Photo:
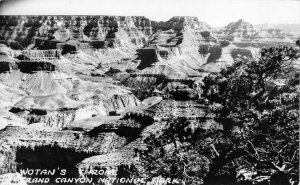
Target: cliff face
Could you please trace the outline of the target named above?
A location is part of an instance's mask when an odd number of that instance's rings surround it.
[[[241,19],[236,22],[229,23],[225,28],[224,31],[225,34],[227,35],[241,37],[248,37],[253,36],[256,32],[252,24],[249,23],[244,21],[245,20]]]
[[[140,126],[133,121],[133,125],[127,123],[131,121],[123,121],[121,120],[113,123],[108,122],[87,132],[63,130],[64,131],[41,129],[35,128],[38,126],[30,127],[15,127],[9,126],[1,130],[0,135],[2,139],[0,150],[0,174],[20,172],[21,169],[31,168],[36,169],[56,169],[58,165],[61,168],[67,169],[67,176],[74,177],[79,177],[77,164],[86,158],[96,155],[108,153],[119,149],[127,144],[140,133]],[[56,178],[56,175],[49,177],[50,181]]]
[[[218,40],[213,36],[211,27],[207,24],[203,22],[198,21],[197,17],[172,17],[169,21],[165,22],[158,22],[160,23],[153,22],[152,25],[155,32],[148,40],[149,45],[158,45],[164,47],[174,47],[181,44],[186,46],[193,44],[195,44],[191,46],[198,46],[207,42],[213,41],[214,42]],[[193,37],[193,43],[189,42],[190,43],[181,43],[186,42]],[[186,40],[187,41],[183,41],[183,39]]]
[[[180,31],[184,29],[189,27],[193,29],[210,30],[211,30],[211,28],[208,24],[204,22],[200,22],[197,17],[187,16],[177,16],[172,18],[166,22],[158,22],[152,21],[152,26],[154,31],[161,30],[166,30],[173,29],[176,31]]]
[[[146,42],[148,37],[159,30],[163,31],[172,29],[178,32],[189,28],[197,30],[207,31],[211,31],[211,27],[207,24],[199,21],[196,17],[174,17],[166,22],[155,22],[141,16],[0,16],[0,31],[1,39],[4,40],[11,39],[19,42],[24,48],[33,42],[33,38],[37,38],[47,40],[66,41],[67,39],[71,39],[88,41],[103,41],[97,44],[110,46],[113,44],[117,45],[130,44],[141,46]]]
[[[275,28],[275,26],[270,25],[266,25],[254,26],[250,23],[245,21],[242,19],[238,20],[238,21],[230,23],[219,31],[217,35],[220,38],[225,39],[232,40],[236,42],[247,41],[245,40],[249,41],[253,40],[257,42],[293,42],[292,39],[296,40],[297,35],[298,34],[292,31],[289,33],[284,31],[284,28]]]
[[[114,32],[123,31],[128,31],[127,33],[133,33],[129,31],[137,31],[137,30],[142,32],[146,35],[150,35],[151,33],[151,24],[150,20],[144,17],[138,16],[89,16],[85,17],[78,18],[83,22],[87,24],[86,25],[83,31],[87,36],[91,38],[95,38],[95,40],[102,40],[106,38],[106,36],[112,36]],[[132,29],[135,28],[137,29]]]
[[[114,69],[117,69],[121,71],[127,71],[131,75],[117,78],[119,80],[125,85],[132,88],[139,98],[144,98],[148,96],[146,91],[150,91],[154,88],[166,91],[171,90],[174,86],[183,84],[190,85],[192,81],[196,81],[195,77],[197,78],[202,76],[197,70],[201,68],[201,66],[207,62],[205,57],[202,56],[199,52],[199,47],[203,45],[206,46],[214,45],[218,44],[218,40],[212,32],[210,27],[205,23],[201,22],[195,17],[172,17],[169,21],[163,22],[152,22],[154,33],[149,37],[145,47],[137,50],[137,53],[132,61],[126,62],[118,66],[114,66]],[[140,90],[146,92],[143,94]],[[143,89],[138,88],[140,85]]]
[[[179,118],[185,118],[192,123],[193,126],[189,129],[195,129],[200,128],[208,131],[211,129],[216,129],[221,130],[224,128],[222,126],[217,124],[213,119],[205,116],[206,107],[197,102],[193,101],[184,101],[166,100],[162,100],[151,106],[141,107],[137,110],[133,110],[129,112],[120,120],[117,122],[124,122],[131,123],[132,121],[136,124],[141,123],[139,124],[142,128],[136,138],[128,144],[118,149],[107,154],[103,154],[90,157],[85,159],[78,164],[79,170],[84,170],[93,169],[97,167],[109,167],[114,169],[119,170],[121,165],[131,165],[138,164],[138,156],[136,156],[134,151],[137,149],[143,149],[145,146],[144,139],[151,134],[159,135],[161,130],[165,129],[169,121],[175,120]]]
[[[18,41],[24,47],[25,47],[32,43],[32,38],[39,37],[37,38],[48,40],[55,39],[59,41],[64,41],[68,39],[82,40],[89,41],[93,40],[98,41],[104,41],[109,45],[113,41],[119,44],[126,39],[130,43],[138,45],[143,44],[146,40],[148,35],[152,33],[150,20],[144,17],[134,16],[0,16],[0,34],[4,40],[11,39]]]
[[[1,107],[4,106],[6,112],[0,114],[0,118],[2,122],[1,128],[16,119],[10,115],[8,111],[19,118],[18,123],[27,124],[41,123],[54,128],[61,129],[65,128],[72,122],[93,117],[98,115],[107,116],[109,112],[128,107],[138,106],[140,102],[130,91],[123,87],[121,87],[114,81],[104,76],[102,71],[96,69],[100,62],[96,56],[83,51],[88,48],[88,44],[77,40],[70,40],[64,43],[60,43],[62,48],[43,50],[30,49],[26,50],[13,50],[4,45],[0,46],[0,84],[1,94],[0,92]],[[105,54],[116,56],[118,53],[112,48]],[[75,46],[75,50],[69,50],[64,47],[67,46]],[[64,50],[68,50],[63,56],[61,54]]]
[[[90,133],[86,133],[75,131],[50,131],[40,130],[29,128],[11,127],[7,127],[1,131],[0,135],[3,139],[1,143],[0,152],[0,174],[20,172],[21,169],[31,168],[36,169],[56,169],[57,166],[62,167],[68,170],[68,175],[72,175],[76,176],[77,172],[76,164],[85,158],[94,155],[108,152],[119,148],[123,146],[127,143],[127,136],[110,131],[96,134]],[[55,178],[53,175],[50,179]]]
[[[93,60],[101,61],[99,66],[106,70],[116,64],[134,57],[136,49],[146,46],[158,46],[168,48],[163,51],[159,51],[163,58],[175,56],[174,60],[178,63],[186,63],[183,65],[192,65],[193,68],[199,68],[199,63],[205,62],[198,53],[198,49],[199,45],[213,45],[218,41],[212,33],[211,28],[208,24],[201,22],[195,17],[174,17],[165,22],[156,22],[140,16],[0,16],[0,34],[4,43],[8,45],[12,42],[17,42],[24,47],[30,48],[47,49],[51,49],[58,48],[63,55],[81,50],[94,58]],[[47,59],[56,59],[61,57],[59,52],[48,54]],[[67,50],[67,46],[75,47],[74,51]],[[74,61],[75,57],[67,59]],[[191,60],[192,62],[186,61]]]

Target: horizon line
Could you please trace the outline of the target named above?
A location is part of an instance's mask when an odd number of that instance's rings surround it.
[[[273,25],[289,24],[292,25],[300,25],[300,23],[283,23],[285,22],[279,23],[266,22],[264,23],[256,23],[254,24],[247,20],[243,18],[240,18],[235,21],[234,20],[229,22],[223,26],[211,26],[209,23],[209,22],[201,20],[198,16],[186,15],[179,15],[171,16],[167,21],[159,20],[154,20],[150,18],[145,15],[122,15],[96,14],[1,14],[0,12],[0,17],[3,16],[101,16],[120,17],[143,17],[155,22],[166,22],[170,20],[175,17],[192,17],[197,18],[199,22],[201,22],[205,23],[214,28],[223,27],[227,26],[228,24],[236,22],[240,20],[244,20],[244,21],[253,25],[274,24]]]

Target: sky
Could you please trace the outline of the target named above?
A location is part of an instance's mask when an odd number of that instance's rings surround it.
[[[0,0],[0,14],[3,15],[118,15],[131,16],[135,15],[144,16],[152,20],[161,21],[166,21],[174,16],[196,16],[201,21],[207,22],[210,26],[217,27],[224,26],[231,22],[236,21],[242,18],[246,21],[255,24],[271,23],[276,24],[288,23],[291,24],[300,23],[300,0]]]

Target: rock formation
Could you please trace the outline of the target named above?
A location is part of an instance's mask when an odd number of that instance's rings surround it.
[[[249,23],[244,21],[245,20],[241,19],[236,22],[229,23],[225,28],[224,30],[224,34],[235,37],[242,38],[248,38],[254,35],[256,32],[252,24]]]
[[[254,26],[250,23],[245,21],[241,19],[236,22],[229,23],[229,24],[217,32],[218,37],[222,39],[233,40],[231,41],[238,42],[250,41],[261,42],[281,42],[290,43],[294,41],[291,39],[296,39],[297,35],[297,33],[293,35],[287,32],[285,32],[278,28],[276,29],[275,30],[274,26],[269,25],[264,25]]]

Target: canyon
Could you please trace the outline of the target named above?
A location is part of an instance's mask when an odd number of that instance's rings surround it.
[[[261,47],[283,43],[293,47],[298,35],[290,35],[282,31],[262,29],[258,30],[252,25],[242,19],[229,24],[224,28],[217,30],[191,16],[174,17],[164,22],[156,22],[142,16],[102,16],[0,16],[0,169],[0,179],[6,179],[5,183],[12,184],[17,179],[24,184],[20,171],[27,168],[53,169],[59,166],[67,170],[70,177],[82,177],[79,171],[98,169],[110,169],[119,170],[120,174],[126,174],[122,167],[138,164],[138,158],[134,150],[145,147],[144,139],[151,134],[160,134],[169,122],[184,118],[190,122],[194,131],[197,127],[205,131],[224,129],[207,112],[208,105],[201,99],[203,80],[207,75],[220,73],[221,69],[231,64],[239,57],[257,57]],[[53,183],[57,176],[52,176],[49,180]],[[299,65],[299,60],[295,64]]]

